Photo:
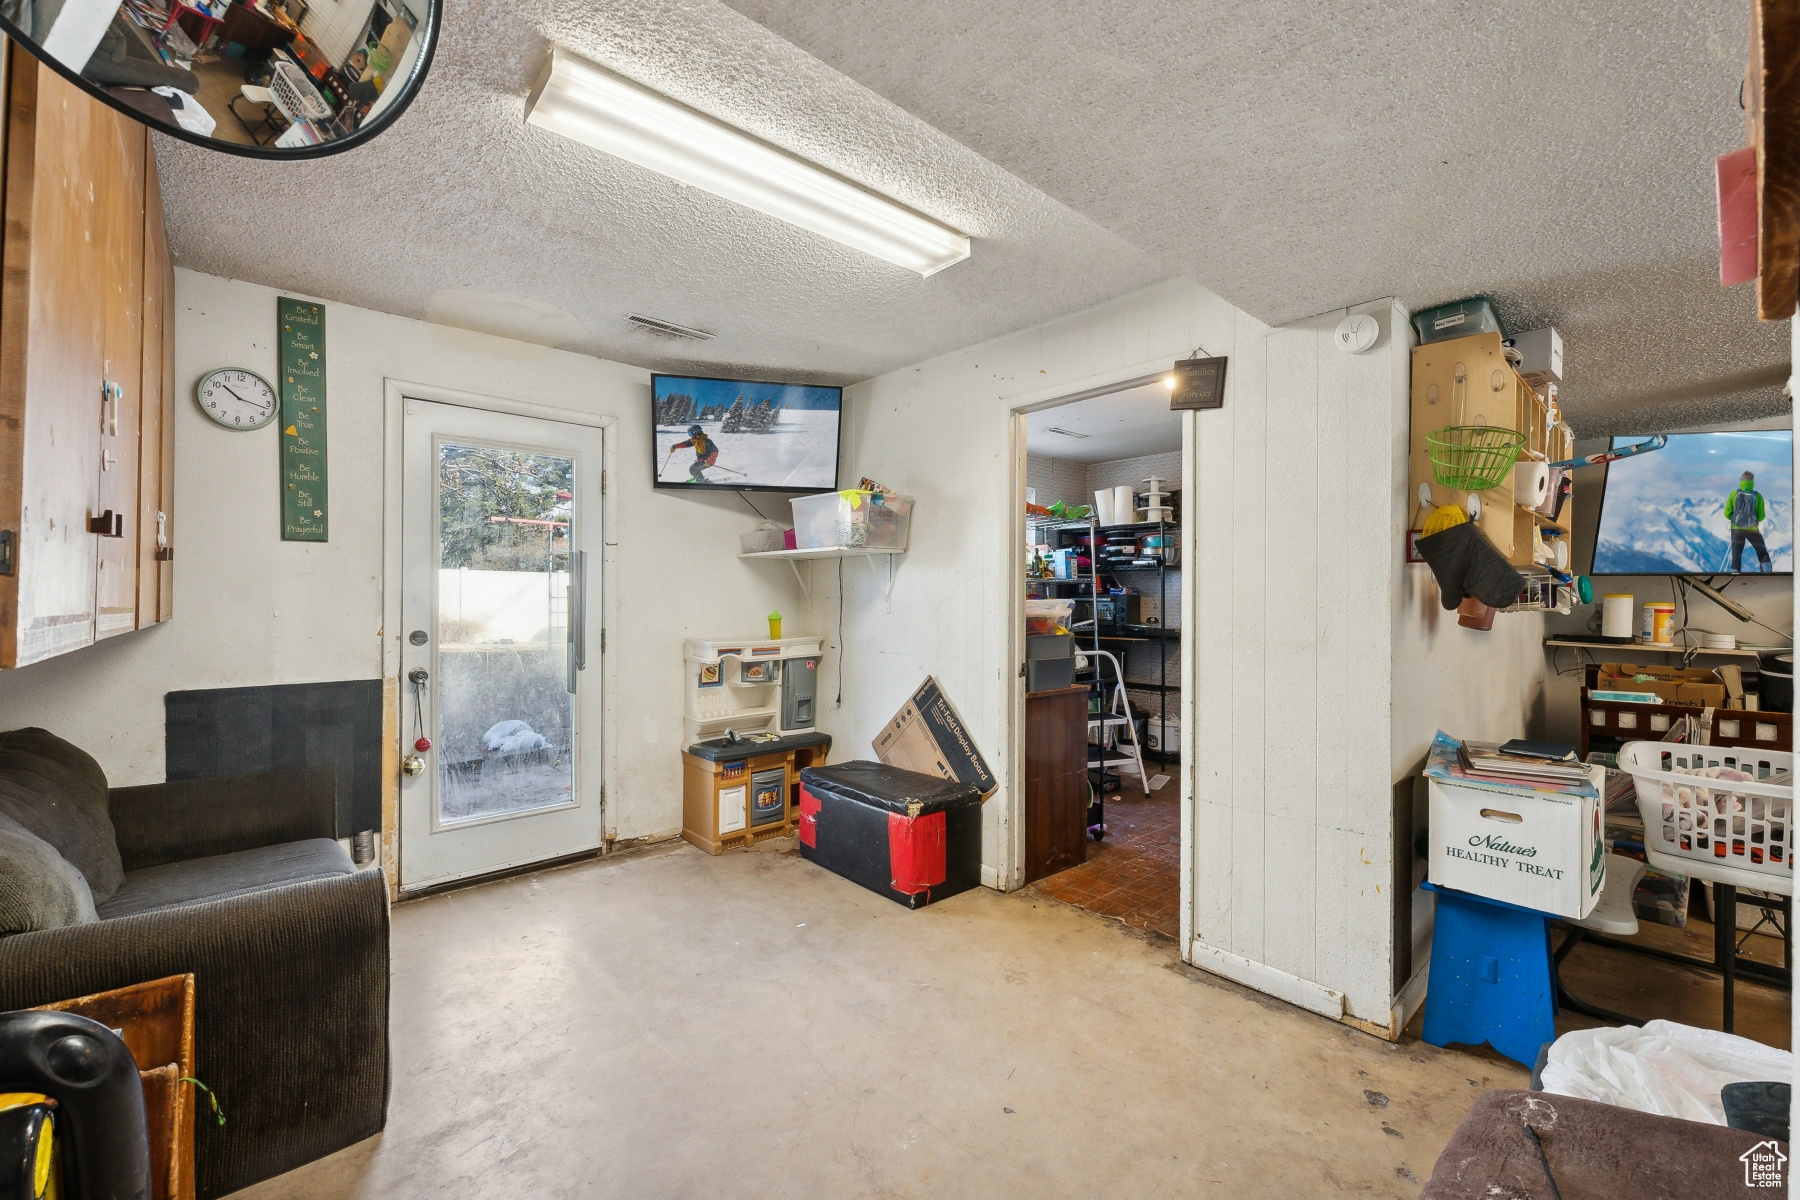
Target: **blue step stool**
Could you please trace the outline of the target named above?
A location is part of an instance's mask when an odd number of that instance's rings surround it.
[[[1422,1038],[1433,1046],[1489,1044],[1501,1054],[1531,1069],[1543,1044],[1555,1040],[1556,997],[1547,914],[1425,882],[1423,886],[1436,894],[1430,970]]]

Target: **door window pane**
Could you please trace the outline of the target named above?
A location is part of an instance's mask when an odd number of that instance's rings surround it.
[[[573,513],[574,459],[495,446],[443,443],[438,447],[438,655],[437,704],[438,820],[440,824],[532,810],[570,802],[573,796],[573,737],[576,697],[569,692],[569,551]]]

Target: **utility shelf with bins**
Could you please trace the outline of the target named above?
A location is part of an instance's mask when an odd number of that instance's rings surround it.
[[[1435,480],[1426,436],[1451,425],[1488,426],[1516,431],[1525,438],[1516,463],[1549,463],[1573,458],[1574,435],[1565,422],[1552,425],[1549,407],[1504,356],[1500,334],[1491,332],[1417,346],[1412,352],[1411,456],[1409,502],[1416,505],[1428,494],[1430,508],[1451,504],[1468,510],[1471,495],[1480,507],[1474,523],[1519,572],[1549,578],[1550,571],[1533,553],[1548,536],[1568,542],[1572,530],[1573,495],[1562,504],[1559,520],[1517,502],[1512,471],[1496,486],[1475,492],[1443,486]],[[1418,528],[1429,512],[1414,510],[1409,525]]]

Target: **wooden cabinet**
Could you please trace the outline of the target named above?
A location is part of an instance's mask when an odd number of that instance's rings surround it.
[[[0,272],[0,668],[24,665],[167,619],[172,574],[157,533],[170,509],[173,279],[153,154],[144,127],[90,98],[15,47],[7,46],[5,82],[4,230]]]
[[[1030,693],[1026,695],[1026,731],[1025,880],[1026,884],[1085,862],[1089,798],[1087,726],[1089,687],[1080,685],[1070,688]]]

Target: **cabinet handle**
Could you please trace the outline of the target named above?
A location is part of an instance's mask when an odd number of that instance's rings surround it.
[[[98,516],[90,516],[88,523],[89,532],[103,537],[120,538],[124,536],[124,520],[123,513],[117,513],[109,509]]]

